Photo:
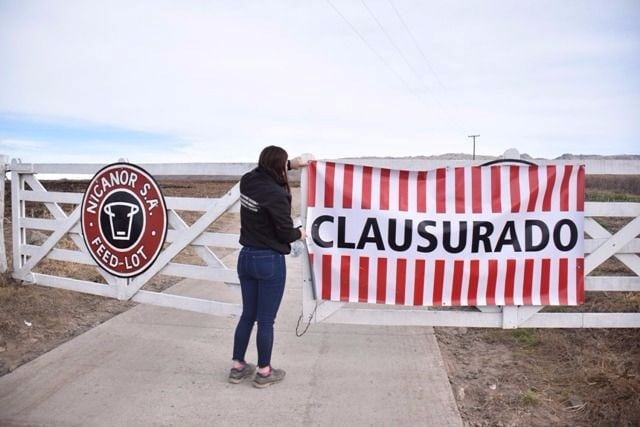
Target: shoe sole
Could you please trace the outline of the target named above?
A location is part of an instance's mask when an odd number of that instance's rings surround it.
[[[276,380],[278,381],[274,381],[267,383],[262,384],[256,383],[254,381],[253,385],[256,389],[257,388],[261,389],[266,388],[274,384],[276,384],[282,381],[283,380]]]
[[[264,383],[253,382],[253,386],[256,388],[266,388],[274,384],[276,384],[280,382],[285,378],[283,376],[282,378]]]

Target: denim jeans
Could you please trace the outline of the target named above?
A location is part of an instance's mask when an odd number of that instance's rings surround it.
[[[270,366],[274,335],[274,321],[283,296],[286,277],[286,269],[284,255],[270,249],[253,248],[245,246],[241,250],[238,261],[237,268],[241,286],[243,307],[242,314],[235,331],[234,339],[233,360],[244,361],[253,326],[256,321],[258,325],[256,341],[259,367]]]

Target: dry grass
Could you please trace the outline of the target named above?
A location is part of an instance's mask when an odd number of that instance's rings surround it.
[[[464,399],[457,393],[458,405],[464,420],[471,425],[495,425],[499,422],[503,425],[638,425],[640,421],[640,330],[620,330],[586,329],[582,330],[542,329],[505,330],[485,329],[450,329],[438,328],[437,335],[444,356],[448,361],[449,375],[454,391],[465,388]]]
[[[586,180],[586,192],[608,194],[608,197],[614,197],[617,195],[624,195],[628,197],[640,196],[640,192],[639,179],[637,175],[587,175]],[[596,201],[598,200],[590,199],[587,197],[588,200]]]

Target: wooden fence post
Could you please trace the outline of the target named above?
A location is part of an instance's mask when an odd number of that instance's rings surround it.
[[[0,240],[0,273],[5,273],[8,268],[6,253],[4,229],[5,205],[5,196],[6,174],[6,170],[9,159],[8,155],[0,155],[0,213],[1,211],[0,220],[0,229],[2,233]]]

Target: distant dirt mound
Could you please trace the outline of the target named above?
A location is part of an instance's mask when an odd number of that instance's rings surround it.
[[[346,161],[353,159],[371,158],[376,159],[382,158],[387,159],[414,159],[437,160],[473,160],[473,155],[465,153],[443,153],[445,154],[431,155],[408,156],[396,157],[382,157],[372,156],[347,158],[341,159]],[[599,155],[595,154],[576,154],[566,153],[552,160],[640,160],[640,155],[636,154]],[[475,160],[491,160],[503,158],[504,154],[499,155],[476,155]],[[534,157],[527,153],[520,153],[521,159],[536,160],[550,160],[543,157]]]
[[[584,154],[574,154],[566,153],[561,156],[556,158],[558,160],[640,160],[640,155],[632,154],[608,155]]]

